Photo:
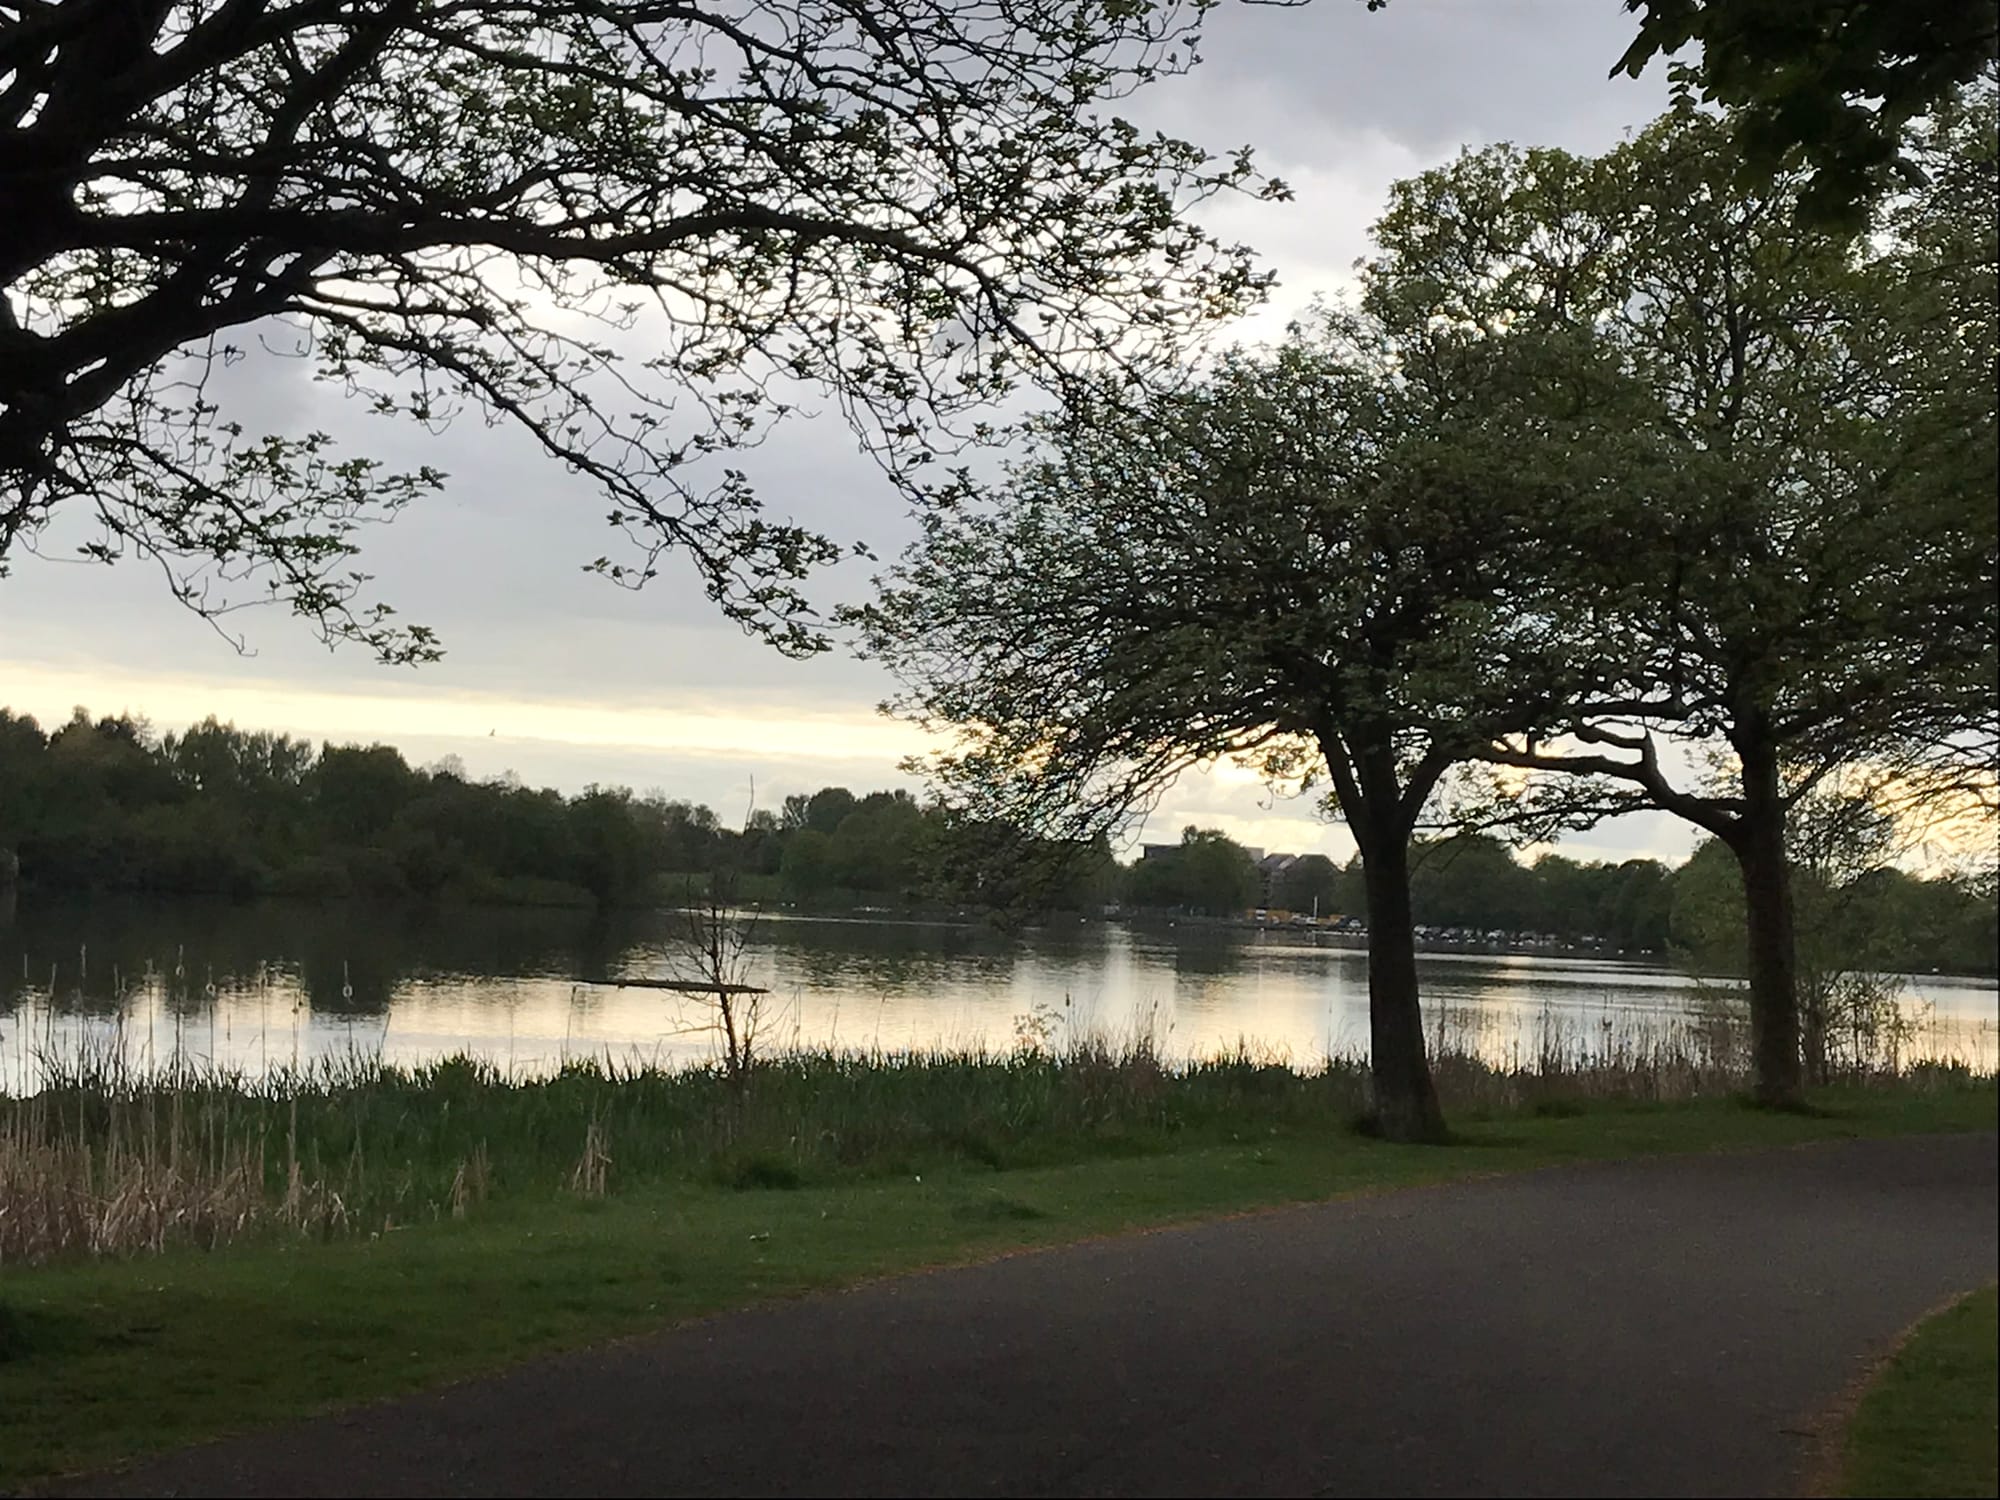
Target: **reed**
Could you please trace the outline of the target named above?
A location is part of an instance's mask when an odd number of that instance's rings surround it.
[[[380,1234],[407,1223],[472,1215],[490,1198],[615,1194],[622,1185],[673,1179],[754,1189],[952,1166],[1002,1170],[1350,1127],[1367,1105],[1366,1061],[1345,1055],[1302,1067],[1244,1044],[1228,1055],[1183,1064],[1164,1060],[1148,1032],[1056,1040],[1050,1028],[1027,1027],[1016,1048],[900,1052],[802,1049],[763,1057],[741,1078],[722,1065],[673,1069],[608,1056],[570,1061],[548,1077],[514,1078],[486,1059],[462,1055],[411,1068],[360,1051],[247,1073],[185,1060],[142,1067],[112,1037],[37,1058],[42,1087],[30,1097],[0,1096],[0,1265],[212,1247],[248,1237]],[[1448,1114],[1464,1120],[1578,1112],[1614,1102],[1666,1102],[1732,1095],[1743,1086],[1741,1035],[1727,1017],[1653,1032],[1571,1025],[1546,1014],[1529,1050],[1498,1065],[1478,1055],[1475,1015],[1444,1012],[1435,1021],[1432,1055]],[[1843,1081],[1891,1089],[1992,1088],[1992,1079],[1965,1066],[1851,1067]]]

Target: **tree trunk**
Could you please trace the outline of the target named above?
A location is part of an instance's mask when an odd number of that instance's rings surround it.
[[[1367,905],[1373,1122],[1384,1138],[1405,1142],[1438,1142],[1446,1139],[1446,1130],[1425,1047],[1416,970],[1410,893],[1407,833],[1399,831],[1358,840],[1362,857]]]
[[[1805,1102],[1797,982],[1796,942],[1788,856],[1785,847],[1785,811],[1780,799],[1775,752],[1755,746],[1743,754],[1744,809],[1733,844],[1739,864],[1745,899],[1755,1095],[1759,1103],[1780,1108],[1802,1108]]]

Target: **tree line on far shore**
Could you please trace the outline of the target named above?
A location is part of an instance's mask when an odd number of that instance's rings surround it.
[[[1411,904],[1418,927],[1471,941],[1546,942],[1613,953],[1674,955],[1714,971],[1742,972],[1741,892],[1725,846],[1708,839],[1679,867],[1648,858],[1588,862],[1550,850],[1524,862],[1506,844],[1487,834],[1416,841],[1412,855]],[[1992,872],[1919,877],[1886,861],[1878,849],[1861,857],[1810,859],[1797,895],[1816,961],[1846,969],[1989,974],[2000,968],[2000,921]],[[1357,917],[1366,914],[1364,874],[1359,855],[1340,865],[1320,853],[1304,855],[1267,877],[1247,851],[1218,832],[1189,827],[1179,845],[1125,868],[1119,890],[1135,909],[1219,916],[1261,903],[1274,918],[1296,915]]]
[[[981,906],[998,902],[977,852],[985,831],[955,825],[940,809],[920,807],[907,791],[854,792],[835,786],[752,811],[740,827],[726,826],[709,807],[657,792],[593,785],[574,795],[526,786],[513,774],[477,781],[454,758],[416,768],[393,746],[323,743],[206,720],[183,732],[159,734],[131,715],[96,717],[83,708],[48,733],[34,719],[0,708],[0,870],[37,891],[434,900],[613,907],[673,901],[724,872],[748,900],[790,900],[817,906]],[[1043,905],[1081,910],[1114,901],[1108,848],[1037,891]]]
[[[53,732],[0,708],[0,851],[12,851],[22,884],[41,891],[420,900],[615,906],[674,900],[720,870],[737,881],[744,900],[823,910],[988,910],[1019,897],[990,887],[1003,864],[983,847],[992,831],[968,827],[906,793],[826,787],[727,827],[706,805],[596,785],[573,797],[506,777],[475,781],[453,760],[419,769],[389,745],[324,745],[207,720],[182,733],[154,734],[142,720],[78,712]],[[1689,952],[1720,968],[1741,964],[1727,946],[1733,876],[1711,843],[1678,869],[1651,858],[1599,863],[1548,851],[1526,863],[1498,839],[1475,835],[1419,844],[1413,856],[1412,907],[1418,924],[1483,939],[1490,934],[1629,953]],[[1177,845],[1122,865],[1101,845],[1033,893],[1044,910],[1226,918],[1264,909],[1329,918],[1365,912],[1362,864],[1310,853],[1268,873],[1222,832],[1188,827]],[[1806,882],[1807,908],[1836,910],[1854,962],[1881,969],[1989,973],[2000,963],[1992,880],[1918,877],[1866,856]]]

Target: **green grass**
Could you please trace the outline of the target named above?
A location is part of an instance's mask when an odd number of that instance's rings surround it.
[[[819,1158],[743,1156],[741,1173],[657,1174],[585,1200],[539,1185],[499,1194],[470,1213],[322,1243],[268,1235],[223,1248],[12,1269],[0,1277],[0,1487],[492,1369],[534,1354],[913,1267],[958,1262],[1124,1230],[1336,1196],[1596,1158],[1781,1145],[1846,1136],[1993,1127],[1997,1095],[1991,1081],[1826,1093],[1815,1115],[1768,1114],[1722,1099],[1663,1105],[1589,1103],[1578,1112],[1522,1112],[1468,1125],[1450,1147],[1402,1147],[1365,1139],[1317,1111],[1293,1121],[1270,1109],[1233,1139],[1218,1121],[1176,1136],[1082,1138],[1065,1161],[979,1163],[976,1153],[941,1150],[907,1173],[880,1157],[843,1173]],[[1266,1080],[1269,1097],[1286,1096],[1280,1080]]]
[[[1843,1495],[1859,1496],[1991,1497],[2000,1491],[2000,1289],[1989,1287],[1922,1322],[1864,1396],[1847,1434]]]
[[[565,1187],[593,1138],[609,1153],[614,1190],[674,1182],[745,1187],[807,1186],[959,1168],[1010,1170],[1230,1144],[1250,1133],[1344,1130],[1362,1111],[1368,1094],[1365,1063],[1339,1058],[1308,1072],[1243,1055],[1169,1067],[1147,1046],[1080,1042],[1064,1050],[871,1056],[832,1052],[784,1054],[759,1064],[746,1102],[715,1068],[671,1070],[579,1060],[549,1078],[507,1079],[489,1061],[461,1057],[405,1070],[359,1054],[255,1077],[202,1067],[147,1074],[128,1065],[113,1039],[46,1062],[47,1086],[32,1099],[0,1099],[0,1201],[0,1264],[58,1254],[82,1233],[54,1186],[88,1171],[85,1198],[110,1203],[143,1162],[172,1162],[183,1200],[202,1198],[197,1188],[228,1183],[224,1204],[174,1217],[165,1237],[204,1242],[245,1203],[271,1205],[292,1190],[293,1220],[332,1218],[339,1233],[438,1220],[470,1200],[544,1197]],[[1581,1108],[1591,1100],[1725,1097],[1739,1076],[1672,1046],[1623,1057],[1538,1057],[1531,1068],[1501,1070],[1440,1046],[1435,1071],[1449,1117],[1458,1123]],[[1966,1075],[1933,1068],[1910,1086],[1960,1087]],[[23,1204],[19,1184],[32,1174],[45,1185],[37,1205]],[[142,1216],[122,1214],[123,1234]]]

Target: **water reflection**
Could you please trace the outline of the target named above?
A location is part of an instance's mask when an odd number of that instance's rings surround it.
[[[706,1056],[711,1047],[700,1002],[602,982],[668,972],[674,919],[668,914],[477,909],[427,912],[398,907],[116,901],[38,906],[24,900],[0,929],[0,1087],[30,1087],[37,1050],[107,1035],[144,1061],[180,1054],[254,1069],[358,1048],[409,1061],[469,1048],[519,1070],[545,1069],[580,1054],[663,1062]],[[1018,939],[966,925],[765,918],[748,953],[752,979],[772,989],[769,1037],[782,1044],[901,1048],[1011,1046],[1023,1029],[1150,1040],[1171,1057],[1244,1050],[1301,1063],[1367,1046],[1366,954],[1307,934],[1066,922]],[[1571,1045],[1626,1045],[1713,1028],[1719,1020],[1687,978],[1667,968],[1583,958],[1433,954],[1419,960],[1430,1028],[1497,1061],[1521,1060],[1558,1037]],[[1915,1052],[1995,1065],[1997,995],[1991,980],[1913,979],[1907,1006],[1920,1023]]]

